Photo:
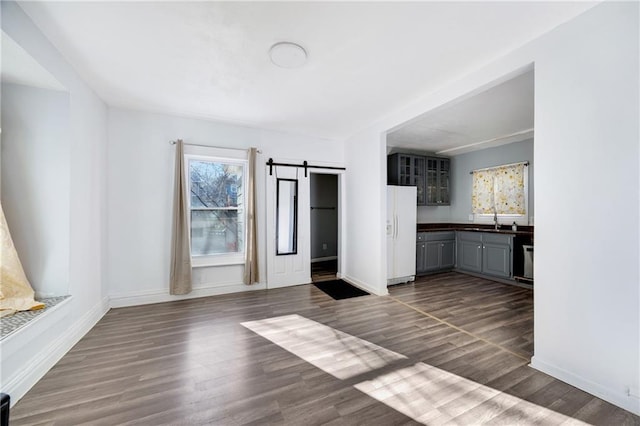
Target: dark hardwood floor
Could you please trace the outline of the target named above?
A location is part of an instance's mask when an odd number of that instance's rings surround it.
[[[430,424],[565,424],[640,425],[640,418],[527,366],[532,350],[532,291],[453,273],[421,278],[414,284],[393,286],[388,297],[367,296],[336,301],[310,285],[111,310],[11,411],[12,425],[134,425],[195,425],[332,424],[396,425],[421,423]],[[336,333],[344,350],[344,333],[402,355],[382,367],[341,380],[240,324],[294,314],[343,332]],[[360,355],[349,342],[352,358]],[[399,384],[387,389],[385,381]],[[404,375],[408,381],[396,380],[398,375]],[[325,347],[336,346],[330,338]],[[389,390],[393,395],[379,395]]]
[[[313,262],[311,264],[312,282],[316,282],[334,280],[336,279],[337,267],[337,260],[329,260],[327,261]]]
[[[412,307],[481,338],[501,346],[529,360],[533,355],[533,290],[512,286],[455,273],[449,273],[417,278],[417,285],[402,285],[391,287],[390,292],[392,297]]]

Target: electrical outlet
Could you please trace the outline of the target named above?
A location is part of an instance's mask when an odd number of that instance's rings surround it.
[[[322,244],[322,249],[325,250],[327,250],[327,244],[325,243]]]
[[[474,219],[474,215],[473,214],[469,214],[468,216],[468,220],[471,221],[475,220]]]

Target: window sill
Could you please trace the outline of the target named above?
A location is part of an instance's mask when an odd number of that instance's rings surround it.
[[[223,266],[244,265],[244,255],[240,256],[212,256],[192,257],[192,269],[198,268],[217,267]]]
[[[498,215],[497,219],[500,225],[510,225],[514,222],[519,226],[529,226],[528,220],[526,215]],[[494,215],[475,214],[474,219],[472,223],[477,224],[494,224]]]

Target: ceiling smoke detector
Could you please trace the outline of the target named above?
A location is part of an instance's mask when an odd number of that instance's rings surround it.
[[[307,57],[307,53],[304,48],[297,44],[290,42],[279,42],[270,47],[269,54],[272,62],[276,65],[283,68],[297,68],[302,66],[306,63]]]

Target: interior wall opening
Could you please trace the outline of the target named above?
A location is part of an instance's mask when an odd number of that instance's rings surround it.
[[[456,294],[456,280],[481,278],[514,287],[504,289],[517,292],[520,286],[528,289],[529,295],[518,308],[513,309],[513,321],[519,325],[503,332],[509,339],[494,342],[528,359],[533,356],[534,288],[533,264],[535,163],[534,152],[535,68],[533,62],[389,130],[386,141],[388,185],[412,185],[418,188],[415,255],[416,263],[416,279],[412,286],[428,285],[433,282],[444,283],[451,295]],[[528,164],[524,172],[528,181],[528,191],[524,197],[528,205],[525,217],[514,227],[513,220],[487,224],[478,221],[474,212],[473,193],[473,171],[494,168],[520,162]],[[448,162],[446,173],[441,173],[442,168],[431,171],[427,164],[441,160]],[[438,307],[433,303],[426,301],[416,307],[426,312],[438,312]],[[438,203],[429,201],[429,193],[441,194],[443,190],[448,192]],[[449,318],[453,325],[464,328],[464,324]],[[466,306],[461,303],[460,310],[473,309],[473,304]],[[491,335],[480,336],[491,341]],[[439,179],[430,179],[430,173]],[[439,184],[444,179],[447,185]]]
[[[316,282],[336,279],[338,271],[339,247],[339,180],[337,174],[315,173],[310,173],[310,221],[311,263],[312,281]]]
[[[25,274],[38,298],[45,298],[68,295],[69,291],[70,170],[69,117],[70,98],[67,89],[61,84],[17,43],[6,34],[1,32],[2,46],[1,151],[1,199],[9,230]]]

